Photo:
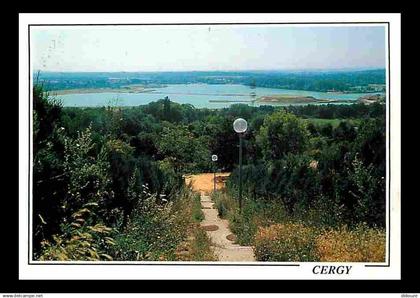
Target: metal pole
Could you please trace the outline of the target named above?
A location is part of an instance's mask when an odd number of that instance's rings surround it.
[[[214,169],[214,193],[216,190],[216,166]]]
[[[239,134],[239,171],[239,204],[240,214],[242,211],[242,136],[243,135]]]

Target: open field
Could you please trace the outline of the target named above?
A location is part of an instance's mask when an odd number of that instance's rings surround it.
[[[202,173],[204,174],[191,175],[185,176],[185,181],[186,185],[190,185],[190,182],[193,190],[199,192],[203,192],[207,194],[213,191],[214,187],[214,183],[213,176],[214,178],[214,173]],[[229,173],[216,173],[216,189],[219,190],[225,186],[225,185],[223,177],[227,177],[231,174]]]

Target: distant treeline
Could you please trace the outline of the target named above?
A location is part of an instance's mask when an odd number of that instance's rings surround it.
[[[47,90],[59,90],[85,88],[119,88],[125,85],[132,84],[141,84],[145,85],[158,84],[186,84],[195,83],[218,84],[238,84],[247,85],[253,87],[262,87],[314,91],[334,91],[343,92],[364,91],[362,92],[375,91],[369,89],[371,84],[385,84],[385,69],[376,69],[374,70],[348,71],[305,71],[259,71],[237,72],[152,72],[148,73],[144,72],[112,72],[68,73],[44,72],[39,74],[39,79]]]

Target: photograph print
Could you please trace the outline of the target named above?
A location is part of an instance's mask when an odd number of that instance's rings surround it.
[[[298,266],[313,262],[319,264],[310,268],[311,274],[347,274],[352,265],[389,266],[390,257],[389,186],[389,32],[387,23],[308,23],[244,24],[192,23],[140,24],[40,24],[28,26],[29,113],[30,168],[29,173],[28,252],[29,264],[121,264],[282,265]]]

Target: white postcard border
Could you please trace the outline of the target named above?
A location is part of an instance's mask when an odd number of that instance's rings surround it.
[[[26,279],[357,279],[401,279],[400,253],[401,233],[400,225],[401,195],[400,166],[401,122],[401,39],[400,14],[19,14],[19,215],[19,279]],[[387,162],[387,175],[389,163],[391,171],[391,184],[386,190],[392,200],[387,201],[387,211],[390,211],[390,222],[387,218],[387,231],[390,231],[390,244],[389,266],[382,264],[368,264],[379,267],[368,267],[363,263],[321,263],[303,262],[296,266],[278,266],[274,263],[264,263],[247,266],[242,263],[236,264],[198,264],[194,261],[190,264],[182,263],[166,265],[161,262],[110,262],[79,262],[47,264],[28,260],[30,253],[28,249],[29,237],[28,200],[30,191],[28,183],[28,177],[32,169],[31,162],[28,157],[30,152],[28,130],[32,121],[28,99],[31,95],[28,76],[33,72],[29,68],[28,52],[29,48],[28,25],[57,24],[113,24],[204,23],[301,23],[321,23],[316,26],[332,26],[327,22],[349,22],[369,26],[363,22],[389,23],[390,49],[387,72],[391,85],[387,84],[387,113],[391,113],[387,123],[387,129],[390,133],[392,142],[387,142],[387,161],[390,157],[390,163]],[[351,275],[314,275],[313,270],[315,265],[352,265]],[[309,24],[293,24],[293,26],[309,26]],[[346,24],[335,24],[340,27]]]

